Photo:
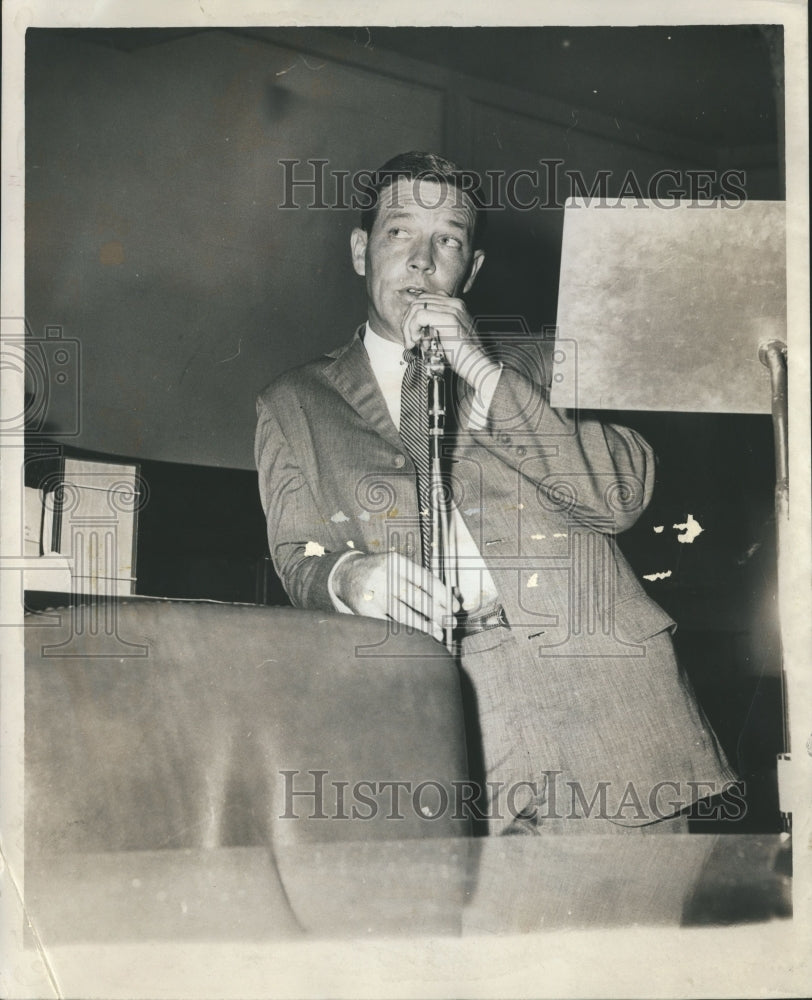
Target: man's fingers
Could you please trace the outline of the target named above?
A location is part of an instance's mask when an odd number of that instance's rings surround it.
[[[444,582],[431,574],[428,570],[423,569],[423,589],[431,595],[436,613],[446,615],[452,611],[452,606],[449,602],[449,595],[448,590]]]
[[[443,601],[442,605],[423,591],[419,591],[413,588],[405,593],[398,595],[396,599],[399,604],[414,613],[427,620],[437,621],[448,612]]]
[[[394,589],[397,596],[405,599],[408,604],[413,607],[427,607],[433,604],[435,614],[446,614],[450,611],[445,584],[423,567],[409,560],[398,560],[399,579],[396,583]]]
[[[409,627],[429,634],[442,643],[444,636],[443,627],[451,621],[446,585],[418,563],[395,553],[390,553],[385,583],[386,601],[383,616]],[[382,578],[380,584],[385,584]]]
[[[352,569],[353,585],[347,595],[347,602],[355,613],[376,618],[389,618],[429,634],[442,641],[442,625],[448,618],[449,612],[445,586],[427,570],[407,557],[394,553],[388,553],[375,556],[365,556],[352,560],[347,569]]]
[[[429,592],[431,591],[431,575],[427,573],[423,566],[420,565],[411,559],[404,557],[396,556],[396,570],[401,578],[418,587]]]
[[[425,294],[410,303],[404,315],[402,326],[405,331],[412,334],[427,326],[438,327],[442,333],[443,328],[451,334],[458,329],[465,329],[468,325],[467,321],[468,313],[462,300],[436,295]]]
[[[450,610],[445,593],[444,588],[433,595],[425,590],[409,584],[405,584],[392,594],[392,607],[403,606],[425,618],[437,621],[449,614]]]
[[[399,601],[386,616],[391,619],[400,623],[407,627],[419,630],[432,635],[439,641],[443,641],[443,621],[435,616],[426,614],[424,610],[413,608],[403,601]]]
[[[388,609],[390,616],[406,625],[420,629],[442,639],[442,626],[450,621],[451,610],[445,584],[423,567],[408,559],[398,558],[395,564],[397,574],[391,582],[391,595]]]
[[[396,576],[431,594],[438,586],[443,586],[442,582],[423,566],[411,559],[396,553],[391,553],[390,556],[393,561],[393,568]]]
[[[453,304],[463,304],[461,299],[452,297],[449,293],[438,291],[433,292],[424,292],[415,299],[411,305],[416,307],[421,308],[423,303],[430,304],[446,303]]]
[[[463,319],[455,310],[437,305],[433,305],[421,308],[411,306],[409,311],[404,315],[403,327],[410,333],[415,333],[427,327],[434,328],[452,338],[458,335],[458,331],[462,331],[466,328]]]

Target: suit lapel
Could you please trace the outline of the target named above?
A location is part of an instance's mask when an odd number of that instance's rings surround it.
[[[339,393],[376,432],[396,447],[402,450],[403,444],[397,429],[393,423],[369,361],[367,353],[359,334],[360,327],[349,343],[332,353],[333,361],[324,371],[325,377]]]
[[[325,377],[339,393],[380,436],[399,449],[403,449],[403,442],[392,420],[372,369],[360,335],[360,326],[349,342],[329,354],[334,361],[323,370]],[[466,406],[470,406],[471,390],[463,381],[452,376],[447,384],[447,425],[449,435],[460,434],[467,440],[467,432],[460,429],[465,427],[467,411]]]

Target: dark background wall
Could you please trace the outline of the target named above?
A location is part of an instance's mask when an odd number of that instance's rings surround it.
[[[748,198],[783,198],[783,98],[780,30],[754,26],[705,27],[469,29],[28,30],[26,52],[26,313],[34,338],[52,324],[81,347],[78,435],[68,397],[55,395],[41,430],[67,445],[140,460],[150,499],[140,516],[137,571],[139,593],[281,603],[286,599],[268,563],[252,457],[255,395],[274,375],[342,342],[364,318],[364,291],[349,262],[348,239],[358,217],[349,211],[279,209],[285,198],[282,159],[325,159],[330,170],[373,169],[396,152],[411,148],[434,148],[478,171],[536,169],[542,157],[590,178],[608,169],[610,195],[631,170],[643,188],[658,169],[742,170]],[[641,429],[658,452],[658,485],[651,508],[620,542],[640,576],[670,567],[672,577],[645,585],[678,621],[678,648],[728,751],[756,789],[752,814],[765,826],[775,822],[773,759],[780,746],[779,660],[775,606],[771,431],[769,417],[637,412],[609,415]],[[534,334],[555,323],[563,209],[494,212],[489,224],[488,261],[468,303],[475,314],[518,316]],[[672,528],[691,512],[706,529],[693,545],[680,545]]]
[[[81,448],[180,462],[251,469],[255,395],[272,376],[342,342],[364,317],[363,288],[350,266],[347,240],[358,218],[351,211],[280,210],[285,198],[283,159],[326,159],[328,170],[373,169],[399,150],[437,148],[477,171],[539,169],[539,159],[557,159],[590,181],[601,170],[610,171],[609,192],[614,195],[630,170],[643,188],[657,169],[744,170],[749,198],[781,198],[780,116],[776,112],[775,37],[766,29],[733,26],[704,28],[369,29],[272,29],[254,31],[28,30],[26,74],[26,310],[34,335],[53,323],[82,347]],[[492,212],[488,261],[469,303],[477,313],[521,315],[532,331],[555,322],[563,209]],[[47,415],[57,433],[73,421],[68,397]],[[311,194],[299,190],[297,202],[306,205]],[[334,185],[326,185],[325,201],[333,201]]]

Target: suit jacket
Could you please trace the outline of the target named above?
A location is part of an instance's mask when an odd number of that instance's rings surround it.
[[[481,431],[457,430],[447,445],[455,501],[493,577],[511,623],[544,628],[543,645],[553,653],[598,655],[619,644],[638,643],[674,623],[644,592],[615,543],[614,534],[631,526],[649,502],[654,483],[654,456],[648,444],[632,430],[550,408],[545,389],[522,372],[505,367],[490,406],[488,426]],[[295,607],[332,609],[326,581],[336,560],[350,548],[372,553],[394,548],[413,557],[417,507],[414,467],[390,418],[357,332],[341,349],[277,378],[259,397],[256,454],[261,498],[266,512],[270,550],[277,571]],[[471,400],[464,387],[455,403],[458,429],[467,427]]]
[[[506,365],[502,370],[484,430],[468,430],[472,394],[461,384],[452,405],[457,429],[445,446],[455,502],[490,571],[512,628],[496,652],[490,632],[474,637],[468,647],[491,658],[478,660],[463,652],[463,668],[474,680],[480,706],[502,704],[507,686],[519,686],[528,705],[505,724],[526,727],[530,756],[592,786],[607,779],[619,790],[628,780],[648,790],[662,781],[705,782],[717,788],[734,778],[675,661],[668,632],[675,623],[643,590],[615,542],[614,534],[631,526],[650,500],[654,479],[654,455],[636,431],[549,407],[546,388],[529,371]],[[327,581],[333,565],[349,548],[372,553],[395,549],[412,558],[419,540],[414,466],[391,420],[358,333],[341,349],[276,379],[259,397],[256,457],[272,559],[292,602],[298,607],[332,610]],[[678,795],[686,802],[712,793],[683,787]]]

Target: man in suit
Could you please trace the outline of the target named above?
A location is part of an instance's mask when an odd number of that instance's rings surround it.
[[[491,832],[655,828],[697,799],[720,793],[734,778],[674,658],[669,632],[675,624],[644,592],[613,540],[645,509],[654,485],[654,455],[635,431],[549,407],[546,382],[530,352],[502,362],[484,346],[462,299],[483,265],[480,212],[466,173],[436,154],[410,152],[387,162],[376,175],[375,200],[351,235],[352,266],[366,282],[368,320],[343,347],[274,381],[259,397],[256,459],[273,563],[294,605],[390,619],[442,638],[450,621],[465,692],[472,762],[483,791],[477,805]],[[426,453],[421,345],[432,336],[448,370],[449,424],[443,448],[453,560],[444,566],[445,584],[433,572]]]

